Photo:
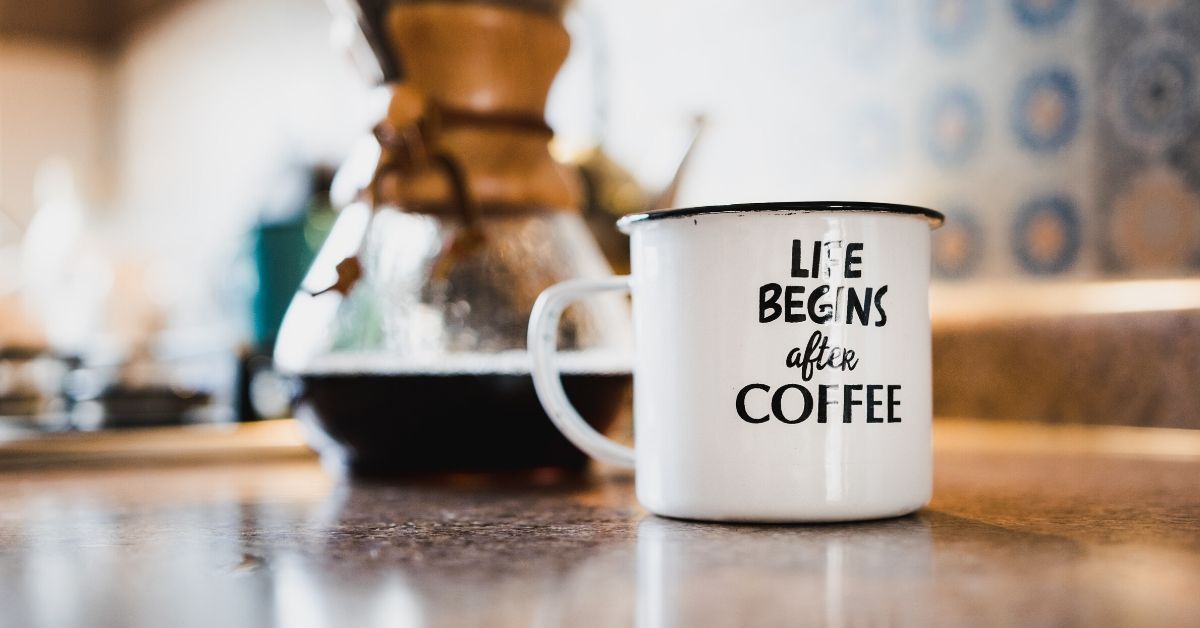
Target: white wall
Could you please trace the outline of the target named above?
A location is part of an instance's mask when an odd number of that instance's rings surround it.
[[[50,158],[58,157],[69,162],[84,190],[93,195],[105,194],[111,155],[105,152],[108,126],[105,118],[108,111],[107,70],[103,61],[85,50],[25,41],[1,40],[0,45],[0,210],[14,219],[19,226],[25,225],[35,208],[34,180],[37,169]],[[0,217],[0,245],[17,234],[5,234],[8,225]]]
[[[50,157],[64,159],[74,172],[91,227],[89,235],[118,263],[145,265],[152,295],[165,309],[169,328],[192,330],[202,344],[214,334],[233,343],[241,314],[235,265],[247,230],[268,207],[284,205],[306,191],[296,175],[314,163],[337,164],[373,121],[369,85],[330,43],[330,12],[322,0],[194,0],[143,24],[115,53],[39,43],[0,41],[0,207],[15,220],[0,220],[0,247],[19,238],[37,205],[34,193],[35,174]],[[17,275],[13,255],[0,255],[0,275]],[[0,277],[0,287],[13,284],[10,277]]]
[[[183,324],[200,323],[223,314],[220,291],[228,287],[231,263],[248,226],[279,197],[298,193],[288,171],[318,162],[338,164],[352,143],[372,126],[367,108],[368,86],[330,45],[328,9],[321,0],[208,0],[190,3],[147,26],[117,55],[115,76],[117,145],[119,151],[118,198],[134,245],[147,248],[173,277],[185,278],[189,285],[174,285],[173,316]]]

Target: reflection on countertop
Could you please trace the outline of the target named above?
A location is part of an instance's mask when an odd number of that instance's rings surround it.
[[[937,486],[932,506],[914,516],[878,522],[800,526],[717,525],[663,519],[644,513],[632,496],[632,478],[625,474],[423,477],[387,482],[353,482],[331,478],[310,458],[235,464],[13,468],[0,472],[0,624],[19,626],[455,626],[957,625],[972,624],[1069,625],[1182,625],[1200,616],[1200,450],[1194,438],[1181,447],[1176,432],[1149,432],[1128,442],[1099,428],[1068,439],[1051,428],[951,422],[938,427]]]

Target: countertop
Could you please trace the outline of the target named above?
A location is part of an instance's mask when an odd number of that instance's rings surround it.
[[[0,465],[0,626],[481,626],[724,626],[867,625],[1175,626],[1200,624],[1200,431],[1100,427],[1072,428],[957,420],[936,424],[936,492],[931,506],[911,517],[854,524],[791,526],[716,525],[662,519],[645,513],[633,497],[631,475],[599,469],[586,476],[444,476],[369,483],[335,478],[310,457],[274,456],[219,462],[43,464]]]

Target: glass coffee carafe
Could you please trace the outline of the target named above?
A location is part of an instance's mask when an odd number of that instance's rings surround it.
[[[534,10],[500,4],[363,2],[358,15],[385,72],[391,97],[386,118],[375,130],[373,174],[353,202],[345,206],[284,319],[274,356],[279,368],[300,380],[298,414],[311,428],[315,447],[363,474],[437,470],[488,470],[583,466],[586,458],[560,435],[544,414],[533,390],[525,348],[526,325],[534,300],[546,286],[570,278],[607,276],[611,271],[580,215],[580,187],[572,172],[554,161],[547,150],[551,132],[543,120],[544,98],[570,43],[554,8]],[[567,312],[560,330],[564,384],[575,405],[602,431],[627,409],[630,390],[628,313],[621,297],[583,302]]]

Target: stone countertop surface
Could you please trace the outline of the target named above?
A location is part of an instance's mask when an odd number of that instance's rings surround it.
[[[171,465],[97,464],[0,467],[0,626],[221,626],[648,626],[1080,625],[1181,626],[1200,622],[1200,433],[1180,430],[1050,426],[941,420],[935,429],[936,485],[933,504],[914,516],[876,522],[795,526],[722,525],[675,521],[648,515],[634,500],[631,475],[597,470],[587,477],[560,478],[549,474],[505,477],[447,476],[376,482],[338,480],[309,458]]]

